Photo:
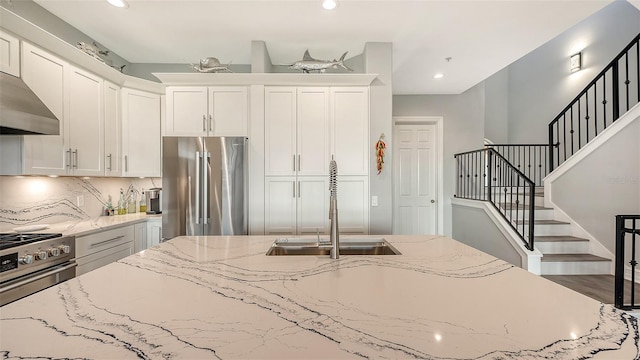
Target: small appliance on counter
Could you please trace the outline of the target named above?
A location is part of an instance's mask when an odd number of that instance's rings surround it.
[[[146,203],[146,214],[162,214],[162,188],[152,188],[145,191]]]

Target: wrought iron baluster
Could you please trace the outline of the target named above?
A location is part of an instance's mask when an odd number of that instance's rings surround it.
[[[629,55],[627,52],[625,55],[625,81],[624,81],[626,93],[626,109],[624,110],[628,111],[630,107],[629,104],[629,86],[630,82],[629,77]]]

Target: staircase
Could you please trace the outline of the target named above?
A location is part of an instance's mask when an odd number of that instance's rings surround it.
[[[612,263],[610,259],[594,255],[590,251],[590,240],[573,236],[570,222],[555,220],[555,210],[544,206],[544,187],[536,187],[533,199],[535,208],[534,215],[534,240],[535,248],[543,254],[541,261],[541,275],[576,275],[599,274],[611,274]],[[531,200],[531,196],[524,196],[525,204],[498,203],[503,211],[508,211],[517,209],[524,212],[524,218],[528,219],[528,204]],[[528,220],[515,220],[516,226],[524,222],[528,224]]]

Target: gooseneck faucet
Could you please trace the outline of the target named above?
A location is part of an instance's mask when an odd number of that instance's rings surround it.
[[[339,234],[338,221],[337,198],[337,164],[333,158],[330,163],[330,179],[329,183],[330,197],[329,217],[330,221],[330,240],[332,248],[331,247],[330,255],[331,259],[339,259]]]

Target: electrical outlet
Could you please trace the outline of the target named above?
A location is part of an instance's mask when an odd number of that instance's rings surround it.
[[[372,196],[372,199],[371,204],[373,207],[377,207],[378,205],[378,197],[376,196]]]
[[[79,195],[78,197],[77,195],[77,206],[79,207],[83,207],[84,205],[84,197],[83,195]]]

